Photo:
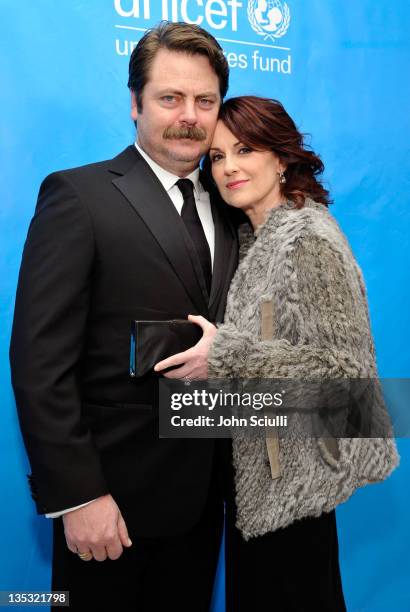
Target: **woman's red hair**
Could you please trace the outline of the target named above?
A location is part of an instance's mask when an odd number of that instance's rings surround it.
[[[277,100],[253,96],[242,96],[228,99],[222,105],[219,114],[219,118],[224,124],[238,139],[244,145],[256,150],[270,150],[277,155],[286,166],[285,176],[287,182],[280,185],[282,194],[288,199],[293,200],[298,208],[302,208],[306,197],[310,197],[314,200],[327,206],[330,202],[329,193],[323,186],[318,178],[324,172],[324,166],[320,158],[304,144],[303,137],[281,103]]]

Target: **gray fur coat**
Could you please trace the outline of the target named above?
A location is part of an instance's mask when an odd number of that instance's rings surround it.
[[[292,378],[296,379],[371,378],[377,376],[373,341],[370,328],[365,288],[362,275],[345,237],[326,207],[307,198],[304,208],[298,210],[290,201],[269,213],[267,221],[254,232],[246,225],[240,228],[240,262],[230,288],[224,322],[219,326],[209,356],[209,378]],[[336,440],[336,454],[320,439],[288,435],[280,440],[279,455],[281,470],[279,478],[272,478],[266,444],[262,438],[251,438],[238,434],[233,439],[237,516],[237,525],[246,539],[286,526],[297,519],[330,511],[349,498],[358,487],[385,479],[399,463],[394,438],[340,438]],[[267,300],[273,304],[273,331],[271,341],[261,341],[261,307]]]

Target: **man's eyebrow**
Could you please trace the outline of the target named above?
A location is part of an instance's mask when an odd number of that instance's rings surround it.
[[[184,96],[187,94],[179,90],[174,89],[171,87],[168,88],[161,88],[161,89],[157,91],[157,95],[171,95],[169,94],[176,95]],[[196,96],[196,98],[205,97],[207,97],[217,99],[218,95],[215,92],[211,91],[212,92],[205,91],[207,92],[202,92]]]
[[[169,88],[163,88],[159,90],[158,90],[157,94],[160,95],[174,94],[183,96],[184,95],[181,91],[173,89],[171,87]]]

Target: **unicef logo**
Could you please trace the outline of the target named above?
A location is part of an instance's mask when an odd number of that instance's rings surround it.
[[[249,21],[253,29],[266,40],[271,39],[272,41],[285,35],[288,29],[290,22],[290,13],[288,5],[280,0],[249,0],[247,12]]]

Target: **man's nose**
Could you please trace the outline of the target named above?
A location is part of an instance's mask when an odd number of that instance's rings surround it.
[[[197,122],[197,110],[196,105],[194,100],[190,100],[186,99],[183,105],[181,114],[179,118],[181,122],[191,125],[195,125]]]

